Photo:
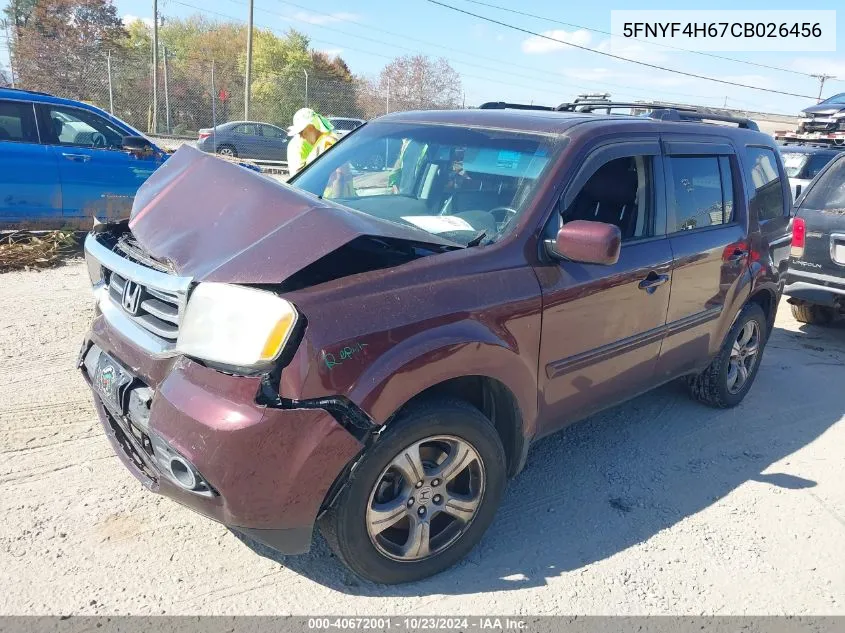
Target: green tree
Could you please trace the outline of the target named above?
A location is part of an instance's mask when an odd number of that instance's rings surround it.
[[[104,106],[108,106],[108,83],[104,57],[109,52],[120,53],[126,33],[113,5],[105,0],[14,0],[7,9],[7,14],[14,24],[15,33],[12,43],[12,51],[20,84],[26,88],[54,93]]]

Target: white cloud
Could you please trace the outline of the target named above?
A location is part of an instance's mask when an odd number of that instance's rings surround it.
[[[127,14],[122,17],[123,24],[127,26],[136,21],[141,21],[149,28],[153,28],[153,19],[150,17],[141,17],[130,14]]]
[[[545,37],[534,35],[526,39],[522,43],[522,52],[529,54],[543,54],[563,50],[569,48],[566,44],[574,44],[580,46],[588,46],[592,40],[591,35],[587,30],[580,29],[572,32],[561,30],[554,30],[546,31],[541,34]]]
[[[845,59],[841,59],[818,57],[800,57],[793,60],[790,66],[793,69],[804,73],[833,75],[838,78],[845,79]]]
[[[322,25],[341,22],[357,21],[359,16],[357,14],[345,12],[337,12],[329,14],[320,14],[303,11],[299,11],[289,16],[289,19],[315,25]]]

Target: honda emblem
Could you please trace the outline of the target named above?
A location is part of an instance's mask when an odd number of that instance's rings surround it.
[[[127,280],[124,287],[122,295],[122,306],[125,311],[131,315],[136,316],[140,306],[142,294],[142,286],[132,281]]]

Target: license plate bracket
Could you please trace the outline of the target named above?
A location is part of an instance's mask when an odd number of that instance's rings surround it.
[[[131,374],[116,361],[105,352],[101,352],[98,359],[93,384],[106,405],[115,414],[122,415],[123,411],[121,396],[124,388],[132,382],[133,378]]]

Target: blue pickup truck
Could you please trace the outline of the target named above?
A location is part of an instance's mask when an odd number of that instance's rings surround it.
[[[87,104],[40,93],[11,89],[0,89],[0,229],[45,229],[68,228],[85,230],[91,227],[93,219],[110,220],[128,216],[136,190],[166,159],[167,155],[136,130],[102,110]]]

